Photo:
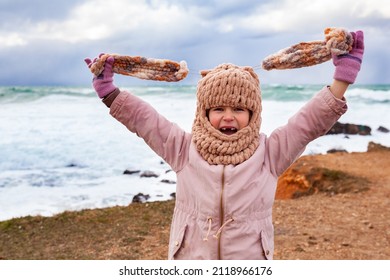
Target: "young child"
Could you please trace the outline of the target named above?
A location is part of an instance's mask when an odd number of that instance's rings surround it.
[[[103,73],[93,79],[93,85],[98,95],[110,109],[110,114],[133,132],[144,139],[149,146],[170,165],[177,175],[176,200],[170,234],[168,259],[272,259],[274,250],[274,230],[272,222],[272,210],[278,177],[299,157],[309,142],[326,133],[347,109],[346,102],[343,96],[349,84],[353,84],[359,71],[364,51],[363,32],[352,33],[355,41],[350,54],[332,58],[335,68],[334,81],[330,86],[326,86],[321,90],[283,126],[277,129],[267,136],[260,132],[262,106],[259,78],[251,67],[241,67],[230,64],[222,64],[211,70],[201,72],[202,77],[197,85],[197,103],[196,114],[191,134],[186,132],[163,117],[148,104],[132,94],[118,89],[113,85],[112,57],[107,60]],[[85,62],[90,66],[92,62],[88,57]]]

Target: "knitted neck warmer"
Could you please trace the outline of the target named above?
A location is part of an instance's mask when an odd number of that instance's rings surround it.
[[[226,165],[231,164],[237,165],[251,157],[259,145],[259,133],[261,121],[261,102],[260,83],[257,75],[251,67],[241,67],[230,64],[222,64],[213,69],[201,71],[202,79],[198,82],[197,93],[197,106],[195,120],[192,128],[193,140],[199,153],[208,163],[213,165],[220,164]],[[220,106],[227,106],[247,109],[251,111],[251,117],[248,125],[232,135],[226,135],[212,126],[207,116],[207,111],[211,108]]]

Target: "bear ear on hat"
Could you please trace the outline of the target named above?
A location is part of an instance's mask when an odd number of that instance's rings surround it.
[[[200,73],[202,77],[202,78],[206,76],[206,75],[212,71],[213,70],[201,70]]]
[[[243,66],[242,69],[250,73],[252,77],[253,76],[255,78],[257,78],[257,75],[252,67],[248,66]]]
[[[245,66],[241,68],[246,71],[258,82],[259,82],[259,78],[257,74],[255,72],[253,68],[249,66]]]

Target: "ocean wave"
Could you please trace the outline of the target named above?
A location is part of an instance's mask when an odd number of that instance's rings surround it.
[[[262,85],[262,97],[264,100],[285,101],[283,102],[294,101],[303,101],[308,99],[318,92],[324,85]],[[390,85],[372,85],[366,86],[356,85],[352,85],[348,90],[345,96],[349,101],[365,103],[369,104],[376,103],[390,103]]]
[[[78,96],[95,96],[96,94],[92,88],[80,87],[33,87],[23,86],[25,87],[0,87],[0,103],[13,103],[34,101],[43,97],[55,95]]]
[[[347,98],[351,100],[357,100],[368,103],[390,103],[390,86],[373,86],[369,87],[357,87],[349,89],[347,94]]]
[[[57,96],[62,95],[76,97],[97,97],[92,87],[71,87],[67,86],[51,87],[26,87],[0,87],[0,103],[19,102],[25,102],[32,101],[47,96]],[[304,101],[309,99],[321,89],[324,85],[297,85],[267,84],[261,86],[262,96],[263,100],[270,100],[287,102],[292,101]],[[163,95],[170,98],[194,98],[196,95],[196,85],[170,85],[152,86],[147,86],[125,87],[121,88],[140,96],[154,96]],[[390,103],[390,85],[372,85],[368,86],[356,85],[352,85],[348,90],[346,97],[350,100],[368,103]]]

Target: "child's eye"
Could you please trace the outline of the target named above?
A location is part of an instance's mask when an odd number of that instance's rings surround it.
[[[236,108],[233,110],[237,111],[241,111],[239,112],[246,110],[242,108]]]
[[[223,108],[221,107],[217,107],[212,109],[214,110],[212,111],[223,111]]]

